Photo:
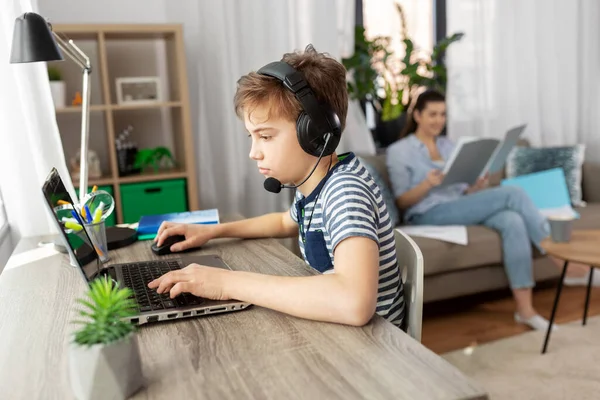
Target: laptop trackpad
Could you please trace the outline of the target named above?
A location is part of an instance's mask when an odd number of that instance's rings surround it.
[[[188,266],[189,264],[196,263],[196,264],[226,269],[230,270],[231,268],[217,255],[212,255],[208,255],[186,256],[181,257],[182,263],[184,267]]]

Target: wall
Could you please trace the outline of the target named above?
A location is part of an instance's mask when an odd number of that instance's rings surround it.
[[[51,22],[58,23],[162,23],[166,22],[165,5],[167,0],[104,0],[100,1],[84,0],[39,0],[39,13]]]

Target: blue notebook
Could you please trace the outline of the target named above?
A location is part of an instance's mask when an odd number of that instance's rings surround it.
[[[543,171],[520,176],[503,180],[501,185],[511,185],[521,187],[529,196],[537,208],[545,215],[566,213],[574,216],[579,217],[578,213],[571,208],[571,201],[564,172],[562,168],[555,168]]]
[[[529,196],[535,205],[540,209],[564,207],[571,204],[570,198],[564,173],[560,167],[552,169],[511,178],[502,181],[502,185],[512,185],[521,187]]]
[[[172,213],[156,215],[141,216],[137,230],[139,235],[156,234],[162,222],[167,221],[179,223],[202,224],[219,224],[219,216],[218,209],[208,209],[188,212]]]

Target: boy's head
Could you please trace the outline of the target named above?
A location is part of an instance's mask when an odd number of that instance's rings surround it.
[[[239,79],[234,102],[237,115],[243,120],[252,140],[251,158],[255,160],[264,175],[274,177],[283,182],[296,182],[304,178],[307,173],[306,169],[313,166],[315,154],[309,154],[303,150],[298,141],[296,122],[300,114],[305,110],[292,91],[284,86],[281,79],[252,72]],[[301,73],[312,90],[317,101],[330,111],[329,115],[336,114],[339,121],[339,133],[344,129],[348,105],[348,96],[346,88],[346,70],[339,62],[325,54],[317,52],[310,44],[303,52],[284,54],[282,61]],[[336,138],[334,144],[340,139]]]

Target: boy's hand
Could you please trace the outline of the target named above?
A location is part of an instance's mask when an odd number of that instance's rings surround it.
[[[165,293],[170,291],[170,297],[173,298],[182,293],[190,293],[196,296],[214,300],[231,300],[226,294],[224,288],[231,271],[218,268],[203,266],[196,264],[191,264],[183,269],[169,272],[154,280],[149,283],[148,287],[152,289],[156,289],[157,293]]]
[[[181,235],[185,236],[186,240],[175,244],[171,247],[171,251],[176,252],[186,250],[190,248],[199,247],[215,237],[214,226],[197,224],[186,224],[169,222],[165,221],[161,225],[154,240],[159,247],[168,237],[176,235]]]

